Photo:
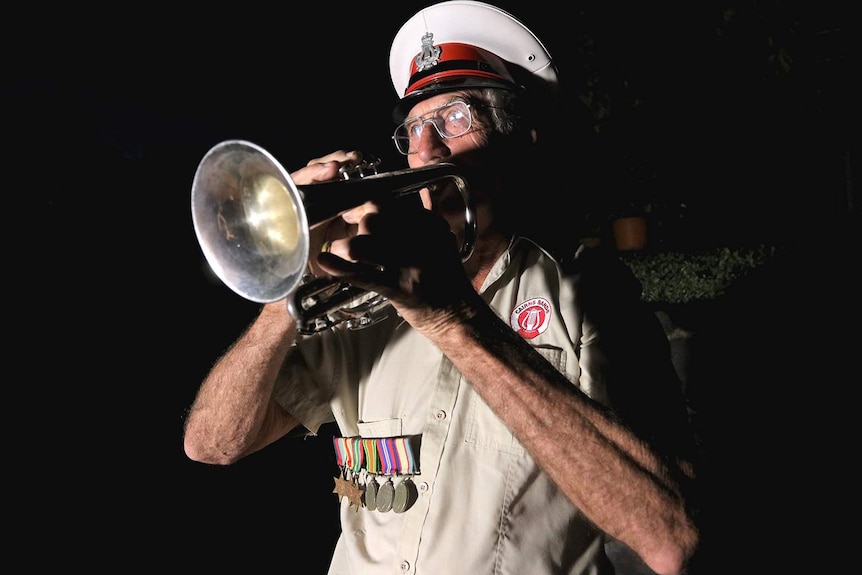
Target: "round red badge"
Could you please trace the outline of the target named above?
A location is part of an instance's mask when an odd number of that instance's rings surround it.
[[[512,312],[510,318],[510,326],[520,335],[526,339],[532,339],[544,332],[547,328],[550,321],[552,308],[550,302],[544,298],[533,298],[518,305]]]

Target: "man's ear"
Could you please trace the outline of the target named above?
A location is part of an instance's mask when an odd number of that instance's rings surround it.
[[[536,144],[538,139],[538,134],[537,130],[534,128],[530,130],[530,134],[531,140],[533,144]]]

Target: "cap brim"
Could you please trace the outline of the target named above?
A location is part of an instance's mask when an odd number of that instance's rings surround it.
[[[412,107],[419,101],[437,94],[461,90],[479,88],[495,88],[511,90],[517,89],[511,83],[489,79],[463,76],[463,77],[449,78],[445,81],[435,82],[424,88],[415,91],[400,100],[393,111],[393,120],[398,123],[404,120]]]

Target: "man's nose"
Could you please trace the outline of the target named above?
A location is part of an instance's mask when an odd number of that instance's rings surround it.
[[[444,139],[439,133],[432,119],[427,119],[422,121],[422,128],[417,145],[417,152],[423,160],[430,159],[444,155],[448,155],[448,148],[445,144]],[[441,154],[441,150],[447,151]]]

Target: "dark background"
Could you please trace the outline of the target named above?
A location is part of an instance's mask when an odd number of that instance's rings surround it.
[[[329,438],[285,441],[228,469],[190,463],[182,453],[182,418],[209,366],[253,318],[258,305],[240,299],[211,276],[195,238],[188,205],[195,167],[208,149],[224,139],[245,138],[266,147],[289,171],[336,148],[357,149],[383,157],[385,170],[404,165],[391,146],[389,114],[395,100],[388,72],[388,47],[397,27],[425,2],[401,2],[382,11],[361,5],[334,8],[313,4],[279,8],[251,3],[177,14],[170,6],[137,6],[96,11],[78,6],[43,13],[19,11],[3,40],[2,98],[6,184],[7,274],[14,339],[12,358],[22,365],[10,384],[10,406],[27,441],[12,440],[16,482],[33,506],[18,522],[23,535],[76,542],[65,550],[68,561],[88,565],[112,561],[104,552],[109,545],[127,561],[176,566],[263,566],[275,561],[304,561],[307,573],[323,572],[336,531]],[[685,202],[689,216],[667,241],[676,248],[759,244],[815,244],[826,250],[858,229],[858,204],[853,204],[854,176],[858,179],[858,62],[851,66],[848,47],[858,31],[853,3],[728,3],[711,1],[684,8],[649,8],[635,2],[587,2],[564,10],[553,2],[501,3],[530,26],[557,59],[567,96],[557,141],[565,160],[545,168],[572,175],[557,205],[537,207],[534,218],[572,213],[571,227],[560,232],[574,241],[584,212],[613,204],[616,170],[632,161],[649,165],[669,202]],[[855,251],[838,265],[859,266]],[[571,197],[589,207],[570,206]],[[603,93],[611,106],[598,106]]]

